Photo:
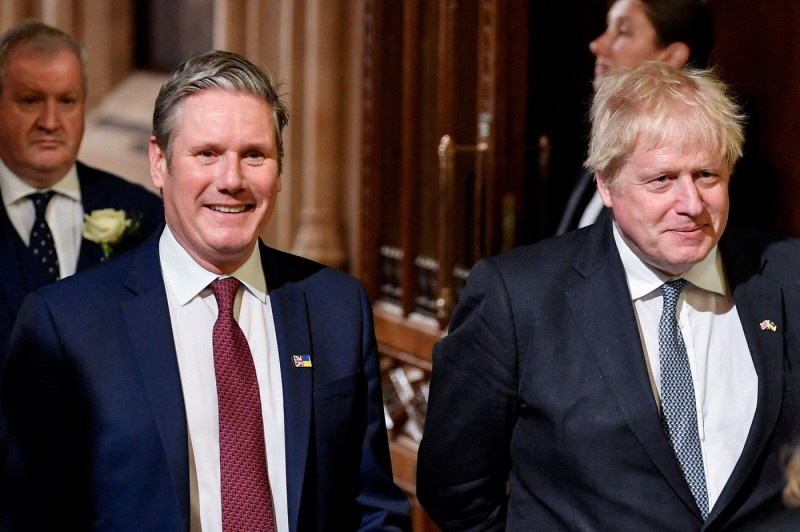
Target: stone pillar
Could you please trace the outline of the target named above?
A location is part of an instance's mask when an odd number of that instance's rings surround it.
[[[74,13],[77,7],[76,2],[69,0],[62,1],[60,0],[41,0],[41,18],[43,22],[57,27],[74,35],[75,34],[74,23]]]
[[[23,20],[34,16],[33,10],[34,6],[27,0],[0,0],[0,33],[4,32]]]
[[[294,87],[302,92],[302,117],[303,172],[294,176],[302,182],[302,208],[300,212],[300,226],[294,241],[292,252],[334,267],[345,267],[346,258],[339,215],[344,180],[343,176],[345,127],[342,96],[344,55],[349,52],[344,45],[343,10],[341,3],[324,0],[310,0],[305,3],[304,77],[302,87]]]

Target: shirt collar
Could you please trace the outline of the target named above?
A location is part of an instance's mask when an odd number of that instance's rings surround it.
[[[3,201],[6,208],[19,202],[31,194],[43,191],[30,186],[23,181],[6,166],[4,162],[0,158],[0,194],[2,194]],[[75,201],[80,202],[81,198],[80,188],[76,166],[73,164],[64,177],[47,190],[51,190],[56,192]]]
[[[615,242],[623,264],[632,300],[639,299],[659,288],[664,283],[672,278],[644,263],[630,248],[621,236],[615,223],[612,223]],[[718,247],[714,246],[705,259],[694,265],[686,272],[680,276],[699,288],[725,296],[727,292],[727,286],[721,257],[718,251]]]
[[[173,289],[181,306],[185,305],[204,290],[208,288],[209,284],[220,276],[201,267],[179,243],[167,224],[160,239],[159,248],[163,275]],[[267,287],[261,262],[260,253],[256,245],[254,251],[243,265],[229,276],[238,279],[252,295],[265,304],[267,296]]]

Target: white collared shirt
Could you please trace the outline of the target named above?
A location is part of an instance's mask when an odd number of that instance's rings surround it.
[[[595,223],[599,217],[604,205],[604,204],[598,190],[595,190],[589,202],[585,208],[578,223],[578,228],[582,228]]]
[[[76,165],[72,166],[65,176],[53,186],[45,190],[36,189],[19,179],[0,159],[0,191],[6,211],[12,224],[25,244],[29,244],[30,234],[35,221],[35,211],[32,200],[28,198],[29,194],[51,190],[56,192],[48,204],[45,217],[52,234],[59,262],[60,279],[76,273],[82,239],[83,209]]]
[[[206,270],[194,261],[166,226],[159,243],[160,262],[165,283],[186,411],[190,453],[190,477],[197,482],[197,496],[192,497],[191,530],[209,532],[222,531],[218,403],[213,356],[212,330],[217,317],[216,300],[208,285],[220,276]],[[260,392],[270,484],[274,502],[277,531],[289,531],[288,522],[282,380],[274,321],[259,251],[255,252],[232,276],[244,283],[236,298],[235,316],[248,341],[253,356]]]
[[[730,476],[741,454],[752,423],[757,404],[758,380],[739,316],[726,281],[721,257],[716,245],[705,259],[680,276],[688,281],[678,300],[678,321],[687,351],[693,380],[698,418],[698,426],[705,470],[710,510],[714,505]],[[614,224],[614,238],[621,257],[638,323],[640,335],[657,394],[660,394],[659,325],[663,307],[661,284],[672,279],[644,264],[625,243]]]

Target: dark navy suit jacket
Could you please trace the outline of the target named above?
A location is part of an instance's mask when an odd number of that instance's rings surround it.
[[[68,525],[75,530],[144,531],[188,531],[190,510],[187,431],[183,398],[164,283],[161,275],[157,233],[140,247],[97,268],[34,291],[23,304],[13,335],[3,382],[3,405],[13,450],[20,463],[15,529],[56,530]],[[275,322],[283,383],[288,505],[291,530],[410,530],[407,498],[393,483],[383,413],[379,370],[370,304],[359,282],[346,274],[259,244]],[[311,355],[312,368],[295,368],[292,355]]]
[[[785,483],[778,462],[781,449],[800,435],[800,245],[796,239],[771,244],[758,234],[729,227],[720,242],[720,250],[758,378],[757,408],[743,452],[707,521],[703,522],[660,421],[622,263],[612,237],[611,219],[598,224],[479,262],[472,271],[452,321],[450,332],[435,348],[427,420],[419,453],[417,494],[424,507],[445,530],[711,531],[727,528],[759,516],[781,512],[780,493]],[[765,320],[772,320],[777,330],[759,326]]]
[[[159,197],[140,186],[129,182],[100,170],[78,163],[77,170],[84,211],[87,214],[94,210],[106,208],[120,209],[141,215],[141,228],[138,235],[125,240],[114,252],[118,253],[136,246],[149,236],[164,220],[163,205]],[[0,361],[4,358],[10,333],[19,308],[27,293],[46,284],[38,266],[8,218],[4,205],[0,201]],[[84,239],[81,244],[77,272],[103,260],[103,254],[99,245]]]

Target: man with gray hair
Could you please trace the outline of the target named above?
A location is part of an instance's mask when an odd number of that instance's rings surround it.
[[[474,267],[451,323],[450,334],[435,347],[427,420],[419,454],[417,490],[421,503],[445,530],[637,530],[680,531],[729,529],[782,511],[780,453],[800,431],[800,346],[798,340],[800,245],[796,240],[774,242],[753,231],[728,225],[728,183],[742,144],[741,114],[723,84],[709,71],[677,69],[659,62],[609,74],[594,97],[588,167],[594,171],[603,202],[612,212],[611,220],[482,261]]]
[[[87,79],[86,57],[80,44],[68,34],[38,21],[28,21],[7,31],[0,39],[0,230],[0,311],[0,362],[4,357],[11,329],[22,301],[29,291],[99,263],[113,253],[119,253],[138,245],[163,222],[163,210],[159,198],[142,187],[76,161],[83,134]],[[110,232],[91,231],[99,224]]]
[[[358,281],[342,272],[267,247],[259,240],[281,189],[282,131],[288,120],[288,111],[267,74],[236,53],[214,51],[193,55],[168,76],[156,100],[150,146],[151,179],[163,196],[166,226],[137,249],[94,270],[33,292],[23,305],[13,334],[3,384],[3,402],[13,452],[19,457],[14,477],[19,488],[12,515],[14,527],[25,530],[96,529],[120,531],[261,530],[410,530],[408,501],[392,480],[370,303]]]

